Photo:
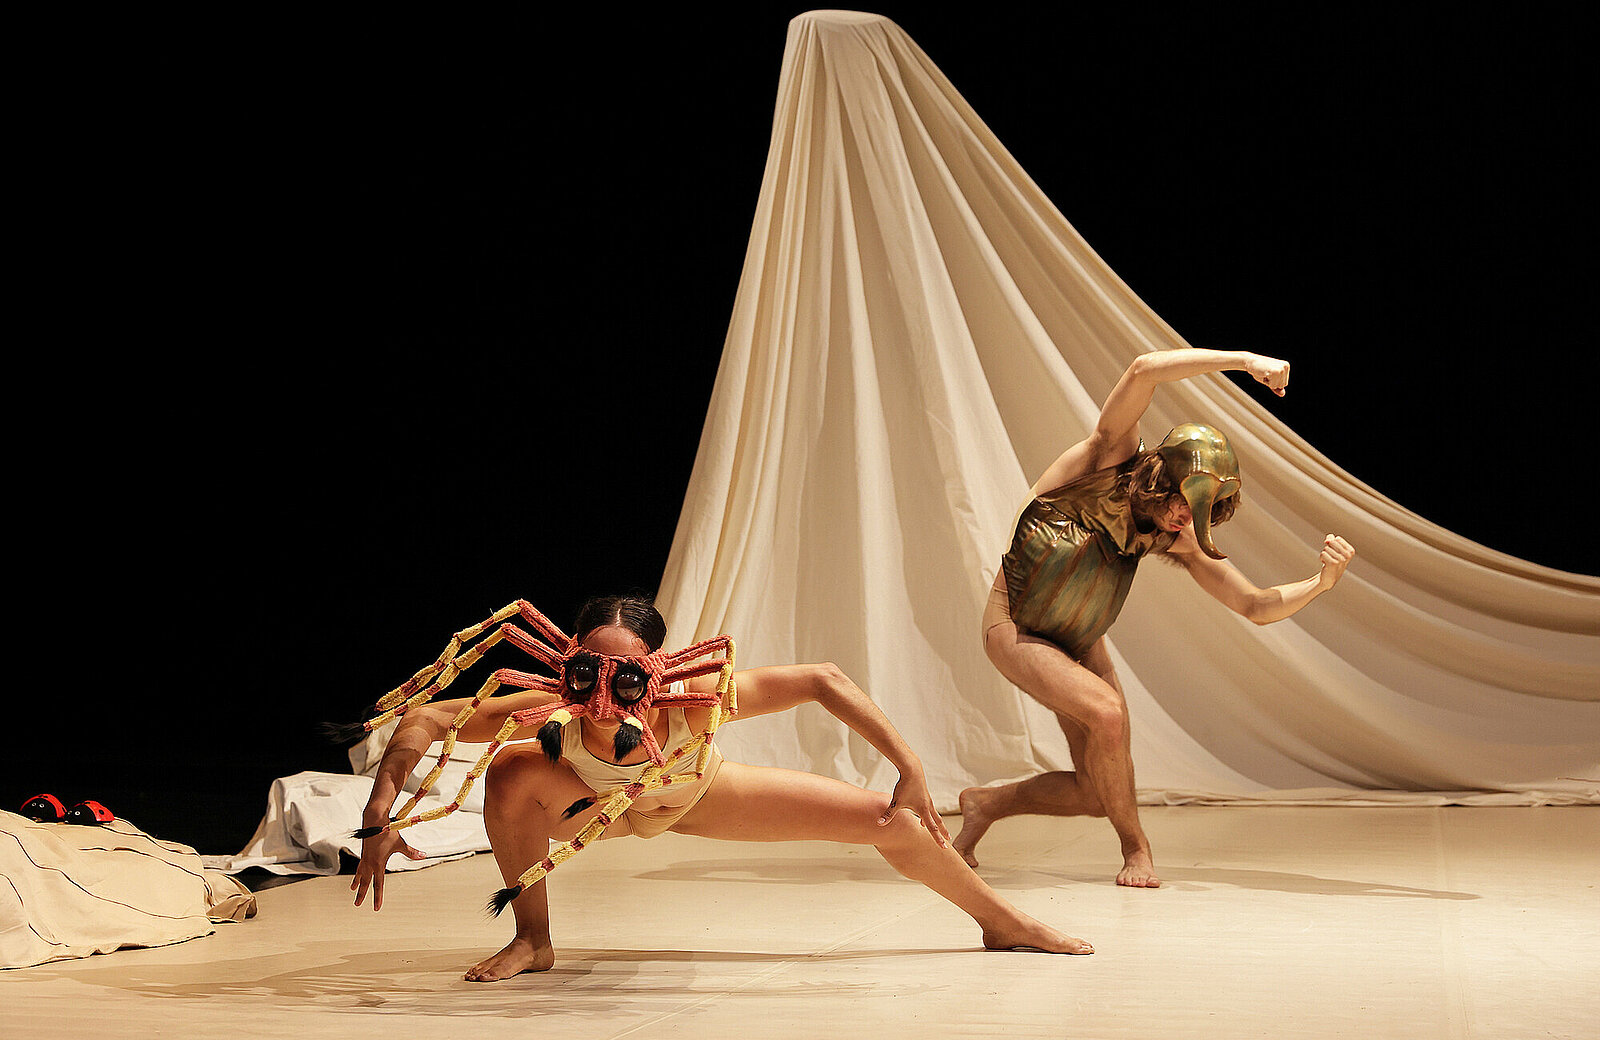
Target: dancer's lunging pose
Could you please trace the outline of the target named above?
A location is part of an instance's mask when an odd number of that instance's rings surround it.
[[[1120,838],[1124,863],[1116,883],[1134,887],[1159,887],[1148,839],[1138,819],[1125,699],[1102,638],[1120,611],[1140,558],[1152,553],[1164,554],[1187,570],[1205,591],[1242,616],[1261,625],[1291,616],[1338,582],[1355,553],[1346,540],[1330,533],[1321,547],[1319,572],[1303,581],[1262,589],[1249,582],[1212,544],[1211,528],[1231,517],[1240,500],[1238,467],[1227,438],[1215,429],[1191,423],[1176,428],[1154,449],[1144,450],[1138,426],[1157,385],[1212,371],[1241,370],[1282,396],[1289,377],[1288,363],[1252,353],[1183,349],[1141,355],[1126,371],[1106,400],[1092,435],[1064,451],[1035,483],[989,597],[982,624],[986,653],[1004,677],[1058,715],[1076,770],[1051,772],[994,788],[970,788],[959,796],[963,825],[954,845],[969,865],[978,866],[973,849],[994,820],[1020,814],[1107,816]]]
[[[979,923],[985,948],[1088,954],[1093,948],[1026,915],[995,893],[955,853],[928,791],[921,762],[869,697],[833,665],[771,667],[715,676],[689,661],[706,646],[722,645],[731,654],[731,641],[721,638],[676,654],[660,654],[666,624],[648,600],[612,597],[587,603],[570,640],[526,603],[514,604],[489,621],[519,613],[543,633],[540,639],[506,624],[499,631],[561,673],[555,681],[502,669],[490,683],[529,686],[528,692],[428,704],[427,698],[481,651],[453,657],[463,634],[475,639],[490,622],[457,636],[438,665],[384,700],[392,706],[411,698],[382,759],[365,815],[362,857],[352,884],[359,906],[371,888],[375,910],[382,907],[384,868],[392,854],[423,858],[399,833],[413,818],[389,819],[396,796],[429,745],[449,734],[475,742],[538,734],[539,742],[505,746],[487,767],[484,822],[506,885],[495,901],[513,908],[516,932],[506,947],[467,970],[469,981],[495,981],[554,965],[545,874],[590,839],[630,834],[648,837],[667,831],[746,841],[823,840],[873,845],[897,871],[944,896]],[[811,701],[819,703],[885,754],[901,774],[892,797],[814,774],[724,761],[711,739],[726,707],[739,719],[777,712]]]

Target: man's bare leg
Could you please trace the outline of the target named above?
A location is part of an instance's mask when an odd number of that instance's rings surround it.
[[[1131,725],[1126,715],[1126,698],[1103,638],[1095,642],[1084,655],[1083,664],[1115,690],[1123,709],[1122,745],[1120,759],[1126,766],[1126,796],[1133,822],[1133,832],[1126,831],[1113,820],[1122,843],[1124,866],[1117,876],[1117,884],[1129,887],[1160,888],[1160,880],[1155,871],[1150,845],[1137,816],[1137,798],[1131,750]]]
[[[496,757],[486,777],[485,822],[492,849],[506,886],[514,885],[519,874],[547,855],[551,837],[566,841],[593,810],[567,821],[561,818],[562,809],[593,793],[566,766],[551,763],[536,746],[509,747]],[[498,982],[524,972],[548,971],[555,962],[551,939],[546,881],[542,879],[510,903],[516,930],[507,946],[468,969],[464,976],[467,981]]]
[[[1021,633],[1015,624],[1008,621],[991,626],[985,633],[985,647],[992,661],[1005,677],[1058,715],[1079,769],[1077,773],[1049,773],[997,789],[970,789],[962,794],[963,827],[954,844],[970,866],[976,863],[974,848],[993,821],[1022,811],[1053,815],[1104,814],[1119,835],[1124,862],[1116,883],[1129,887],[1159,887],[1148,840],[1138,818],[1125,699],[1103,640],[1097,641],[1080,664],[1051,642]],[[975,810],[971,824],[964,813],[969,805]],[[1091,813],[1091,795],[1102,811]]]
[[[1013,815],[1106,816],[1092,785],[1072,771],[1053,771],[1008,784],[986,788],[968,788],[960,793],[959,802],[962,819],[961,831],[953,838],[953,846],[969,866],[978,867],[974,848],[993,822]]]

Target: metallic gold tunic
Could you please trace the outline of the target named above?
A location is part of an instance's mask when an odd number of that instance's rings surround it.
[[[1012,619],[1018,626],[1059,645],[1077,659],[1107,631],[1120,612],[1140,559],[1148,553],[1166,550],[1177,536],[1156,528],[1141,532],[1133,519],[1125,493],[1115,489],[1117,478],[1131,466],[1132,461],[1090,473],[1033,499],[1019,517],[1011,547],[1002,560]]]

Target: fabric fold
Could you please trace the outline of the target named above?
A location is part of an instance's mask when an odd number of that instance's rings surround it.
[[[36,822],[14,813],[0,811],[0,968],[15,968],[112,952],[120,948],[164,946],[211,934],[219,923],[245,920],[256,913],[255,896],[221,871],[207,869],[193,848],[156,838],[120,817],[100,826]]]
[[[952,811],[960,789],[1071,765],[1054,717],[1004,681],[983,655],[978,626],[986,595],[1030,483],[1059,452],[1092,430],[1100,402],[1138,354],[1188,345],[1096,255],[917,45],[889,19],[855,12],[814,11],[790,22],[766,169],[716,383],[658,598],[677,639],[733,633],[744,665],[832,660],[859,681],[920,753],[939,807]],[[1509,558],[1438,527],[1355,479],[1223,377],[1208,376],[1162,387],[1142,428],[1147,443],[1190,419],[1223,427],[1239,452],[1246,504],[1216,538],[1250,580],[1263,587],[1312,575],[1324,533],[1347,536],[1360,554],[1340,587],[1288,621],[1257,628],[1230,614],[1178,570],[1146,561],[1110,638],[1130,704],[1141,798],[1159,800],[1271,799],[1276,792],[1386,793],[1370,801],[1431,800],[1471,791],[1540,804],[1599,801],[1600,751],[1600,581]],[[731,759],[819,771],[887,791],[898,778],[877,754],[819,709],[738,723],[718,736]]]

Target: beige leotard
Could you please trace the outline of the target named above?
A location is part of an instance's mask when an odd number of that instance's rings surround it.
[[[705,794],[720,768],[723,757],[714,741],[705,772],[698,781],[670,786],[652,791],[638,798],[626,812],[605,831],[606,838],[632,834],[647,838],[665,832],[686,815]],[[581,781],[598,795],[607,794],[636,780],[651,763],[647,760],[626,766],[606,761],[594,755],[583,743],[580,720],[562,728],[562,760],[569,764]],[[661,747],[668,754],[697,735],[688,725],[683,707],[666,707],[670,732]],[[693,756],[674,765],[674,772],[692,771]]]

